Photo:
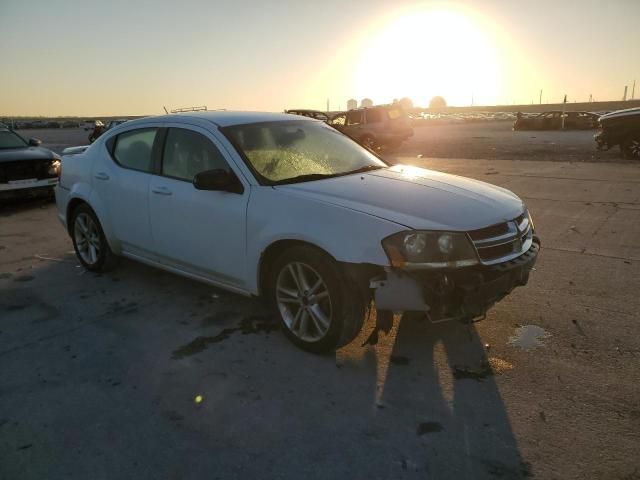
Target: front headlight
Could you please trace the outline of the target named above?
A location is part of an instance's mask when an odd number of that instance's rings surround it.
[[[49,166],[48,170],[48,174],[50,175],[54,175],[58,176],[60,175],[60,171],[61,161],[57,159],[53,160],[52,160]]]
[[[410,269],[433,268],[457,268],[475,265],[479,263],[476,252],[466,233],[460,232],[422,231],[399,232],[382,240],[383,247],[393,267],[400,267]]]

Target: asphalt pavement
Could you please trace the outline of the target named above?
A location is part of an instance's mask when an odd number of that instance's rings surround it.
[[[520,288],[492,309],[485,320],[470,326],[457,323],[431,324],[423,319],[394,317],[393,328],[373,345],[364,345],[376,319],[370,318],[358,339],[333,355],[317,356],[295,349],[274,323],[272,313],[258,302],[125,260],[109,274],[92,274],[78,266],[68,237],[56,217],[54,205],[45,201],[14,203],[0,209],[0,479],[147,479],[343,478],[516,479],[640,479],[640,337],[637,330],[640,317],[640,168],[639,164],[418,158],[408,145],[410,155],[395,154],[396,160],[480,179],[513,190],[527,202],[544,247],[528,286]]]

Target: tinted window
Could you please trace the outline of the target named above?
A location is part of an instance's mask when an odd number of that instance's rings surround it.
[[[384,117],[383,118],[383,114],[384,112],[380,109],[368,109],[366,112],[366,122],[369,123],[375,123],[382,122]]]
[[[113,155],[117,162],[124,167],[141,171],[148,172],[152,172],[152,149],[157,131],[154,127],[153,129],[142,129],[126,132],[118,135]]]
[[[0,130],[0,149],[11,148],[18,148],[27,146],[26,142],[22,138],[16,134],[8,130]]]
[[[228,165],[219,150],[205,136],[193,131],[177,128],[170,128],[166,138],[163,160],[162,175],[192,182],[196,174],[209,170],[220,169],[229,170]]]
[[[363,121],[363,111],[361,110],[355,110],[347,113],[347,125],[354,125],[361,124]]]

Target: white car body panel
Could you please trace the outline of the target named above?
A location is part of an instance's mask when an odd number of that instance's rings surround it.
[[[210,277],[221,284],[241,288],[246,287],[246,213],[251,191],[240,170],[218,138],[210,131],[195,125],[190,125],[190,129],[204,135],[222,152],[231,168],[244,186],[244,191],[241,195],[227,192],[196,190],[191,182],[155,175],[150,175],[149,194],[149,216],[155,255],[176,267],[204,277]],[[185,128],[184,123],[167,123],[166,127]]]
[[[344,176],[320,181],[288,185],[288,189],[302,197],[310,197],[387,219],[414,229],[464,231],[471,230],[510,220],[521,214],[524,208],[521,200],[509,191],[480,181],[410,166],[397,165],[391,168],[357,175]]]
[[[253,187],[247,217],[247,254],[248,286],[253,293],[258,291],[257,279],[260,257],[269,245],[281,240],[297,240],[313,244],[328,252],[338,261],[352,263],[369,263],[388,267],[389,262],[379,240],[407,228],[396,223],[310,197],[306,198],[293,192],[287,185],[276,187]]]
[[[174,115],[129,121],[108,131],[86,150],[63,157],[62,180],[56,192],[59,217],[66,226],[69,201],[81,199],[93,207],[113,252],[177,273],[246,294],[258,294],[260,261],[265,250],[275,242],[282,240],[304,241],[323,249],[340,262],[389,266],[389,260],[381,245],[382,239],[400,231],[411,229],[467,231],[514,219],[525,211],[522,201],[509,191],[478,181],[418,168],[402,166],[328,179],[272,187],[260,185],[238,153],[217,128],[236,124],[281,120],[316,121],[295,115],[240,112],[208,112],[201,114]],[[197,190],[188,182],[123,168],[113,161],[104,143],[110,138],[125,131],[146,127],[177,127],[190,129],[205,135],[217,146],[245,188],[242,194]],[[170,191],[170,195],[156,194],[153,190]]]

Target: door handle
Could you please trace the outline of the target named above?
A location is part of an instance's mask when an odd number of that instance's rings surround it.
[[[159,187],[152,187],[152,192],[157,194],[164,195],[172,195],[172,193],[167,187],[161,186],[157,186]]]
[[[109,180],[109,178],[110,178],[108,174],[104,172],[98,172],[95,174],[95,178],[101,180]]]

